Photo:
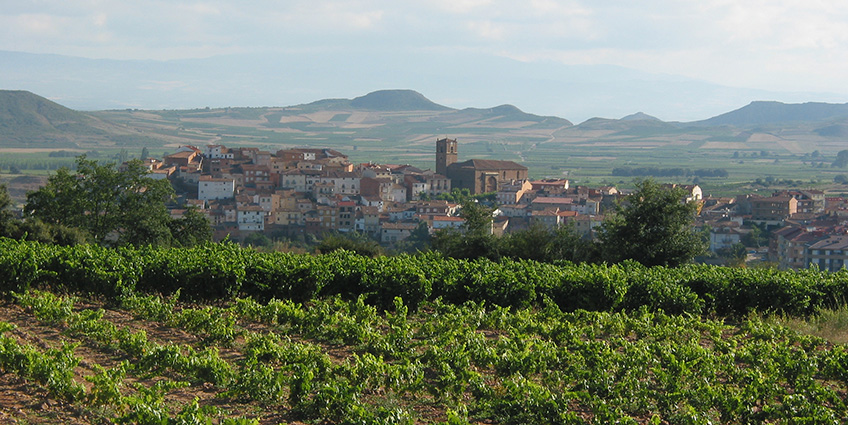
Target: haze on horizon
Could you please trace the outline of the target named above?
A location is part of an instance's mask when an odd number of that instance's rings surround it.
[[[831,1],[765,0],[738,2],[728,0],[631,2],[619,0],[605,2],[536,0],[517,2],[502,0],[439,0],[424,2],[373,0],[349,1],[320,0],[264,1],[172,1],[124,2],[113,0],[71,2],[52,0],[25,2],[0,0],[0,50],[6,51],[132,61],[174,61],[214,57],[217,64],[263,57],[260,67],[289,67],[292,61],[316,59],[314,71],[322,76],[298,81],[309,69],[278,83],[291,86],[287,91],[267,91],[268,80],[257,78],[253,88],[249,76],[229,93],[218,87],[221,104],[211,106],[284,106],[332,97],[355,97],[377,89],[402,88],[417,90],[435,102],[452,107],[489,107],[508,102],[537,115],[556,115],[578,122],[595,115],[614,118],[640,110],[668,121],[709,118],[693,114],[726,112],[755,100],[848,102],[848,3]],[[646,107],[639,107],[632,98],[615,96],[627,82],[701,84],[703,88],[677,103],[695,102],[700,93],[717,86],[740,91],[736,95],[707,100],[699,111],[675,108],[672,102],[651,111],[651,98],[669,95],[661,90],[652,95],[649,88],[636,91]],[[136,104],[140,108],[202,107],[211,97],[191,99],[200,89],[175,74],[173,79],[130,83],[143,89],[146,83],[163,92],[181,89],[182,103]],[[535,90],[544,91],[544,82],[571,81],[548,100],[522,85],[522,74],[537,79]],[[0,89],[38,90],[38,82],[0,74]],[[609,82],[620,85],[618,89],[568,96],[576,85]],[[463,81],[471,82],[479,74],[481,88],[465,90]],[[86,79],[83,74],[68,77],[68,86]],[[458,78],[446,78],[455,60]],[[62,93],[39,93],[62,102]],[[344,82],[347,69],[354,70],[357,76]],[[110,101],[122,102],[117,88]],[[42,70],[34,69],[32,79]]]

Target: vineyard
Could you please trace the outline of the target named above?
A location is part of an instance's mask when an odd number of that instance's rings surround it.
[[[94,246],[59,247],[0,239],[0,283],[4,301],[0,309],[0,423],[259,424],[292,423],[399,424],[437,423],[450,424],[571,424],[844,423],[848,415],[848,353],[844,347],[770,323],[754,312],[804,316],[847,299],[848,273],[787,272],[690,266],[675,269],[642,267],[637,264],[589,265],[454,260],[432,255],[367,258],[344,252],[318,256],[257,252],[226,244],[187,249],[107,249]]]

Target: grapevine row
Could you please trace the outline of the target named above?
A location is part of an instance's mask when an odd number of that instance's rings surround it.
[[[369,258],[342,251],[320,256],[283,253],[261,253],[232,244],[218,244],[186,249],[139,248],[111,249],[88,245],[63,247],[0,239],[0,293],[24,292],[29,288],[46,287],[116,299],[125,293],[152,293],[168,295],[181,291],[183,299],[197,301],[232,300],[238,297],[250,297],[259,300],[279,299],[300,302],[337,295],[349,300],[363,296],[366,303],[381,310],[393,308],[394,298],[400,297],[414,312],[422,302],[439,299],[448,303],[481,302],[491,305],[517,307],[540,306],[552,300],[563,311],[633,311],[645,305],[652,311],[662,310],[669,313],[714,314],[725,316],[743,315],[753,310],[805,315],[848,299],[848,271],[831,273],[815,270],[793,272],[764,269],[742,269],[697,265],[674,268],[657,267],[647,268],[635,263],[608,265],[574,264],[543,264],[530,261],[459,260],[442,257],[436,253]]]

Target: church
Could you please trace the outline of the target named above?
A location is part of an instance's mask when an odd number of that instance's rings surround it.
[[[498,191],[503,183],[526,180],[528,176],[528,168],[512,161],[507,161],[483,159],[472,159],[462,162],[458,162],[457,140],[444,138],[436,140],[436,173],[444,175],[451,180],[451,188],[467,188],[473,194],[478,194]]]

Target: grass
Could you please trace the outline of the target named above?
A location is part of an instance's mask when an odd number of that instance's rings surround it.
[[[817,313],[809,317],[797,317],[781,315],[767,316],[764,320],[773,324],[786,327],[803,334],[810,335],[822,338],[835,344],[844,344],[848,343],[848,304],[843,304],[832,309],[822,309]]]

